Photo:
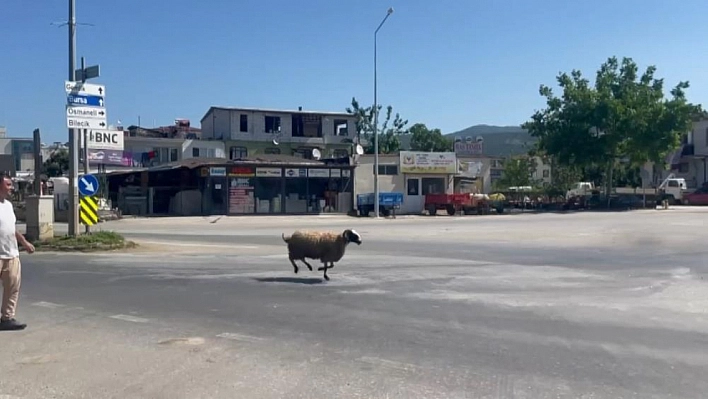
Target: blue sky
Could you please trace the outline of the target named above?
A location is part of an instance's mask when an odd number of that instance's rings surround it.
[[[85,56],[89,65],[100,64],[102,76],[94,82],[106,85],[108,114],[110,123],[137,124],[139,115],[143,126],[172,124],[175,118],[189,118],[195,127],[210,105],[339,111],[348,106],[353,95],[365,105],[373,103],[373,32],[391,5],[396,10],[378,34],[379,103],[391,105],[412,123],[421,122],[449,133],[477,124],[518,125],[544,104],[538,93],[539,83],[554,84],[557,73],[577,68],[591,76],[608,56],[631,56],[643,67],[653,63],[669,87],[681,80],[690,80],[689,100],[708,105],[708,23],[708,1],[624,0],[620,1],[544,0],[471,1],[387,0],[336,1],[332,0],[205,0],[200,2],[181,0],[77,0],[77,22],[94,24],[77,28],[77,56]],[[0,13],[0,121],[13,137],[29,137],[34,128],[41,128],[44,142],[66,141],[64,81],[68,73],[67,28],[50,25],[67,20],[68,0],[1,0]]]

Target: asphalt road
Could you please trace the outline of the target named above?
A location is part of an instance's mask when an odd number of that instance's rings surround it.
[[[708,213],[660,211],[610,214],[548,215],[477,218],[403,218],[383,221],[341,218],[266,218],[183,219],[123,220],[107,226],[154,248],[125,254],[79,255],[23,254],[23,289],[18,317],[30,324],[25,332],[0,334],[4,355],[0,359],[0,397],[305,398],[696,398],[708,391],[708,288],[704,279],[708,267],[704,228]],[[330,282],[303,267],[297,276],[287,260],[280,234],[301,228],[355,228],[363,235],[364,245],[350,247],[344,259],[329,272]]]

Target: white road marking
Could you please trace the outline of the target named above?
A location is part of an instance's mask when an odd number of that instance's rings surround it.
[[[226,245],[212,244],[190,243],[183,243],[181,242],[177,244],[175,242],[163,241],[141,241],[139,242],[150,244],[166,245],[170,245],[178,247],[206,247],[217,248],[240,249],[257,249],[261,246],[253,245],[242,245],[236,244]]]
[[[53,309],[59,308],[65,306],[63,305],[50,302],[41,301],[39,302],[32,303],[33,306],[43,307]]]
[[[217,335],[217,337],[227,339],[249,342],[259,342],[263,340],[263,338],[252,336],[242,334],[230,333],[222,333]]]
[[[149,321],[148,319],[133,316],[127,315],[120,314],[116,315],[110,316],[110,318],[126,321],[138,323],[145,323]]]
[[[399,370],[406,371],[412,371],[417,367],[414,365],[409,363],[405,363],[376,357],[369,357],[365,356],[357,359],[358,361],[378,366],[386,367],[386,368]]]

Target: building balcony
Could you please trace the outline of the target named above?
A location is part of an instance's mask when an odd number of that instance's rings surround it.
[[[347,136],[338,136],[330,135],[323,137],[296,137],[285,134],[280,135],[271,133],[251,133],[235,132],[231,134],[231,140],[236,141],[246,141],[269,142],[276,140],[281,143],[292,143],[302,145],[319,145],[340,144],[351,143],[351,138]]]

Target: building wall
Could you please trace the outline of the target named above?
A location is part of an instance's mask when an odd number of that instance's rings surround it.
[[[293,113],[284,111],[263,111],[213,108],[201,121],[202,133],[203,138],[210,138],[214,140],[222,140],[266,142],[270,142],[275,139],[282,143],[296,143],[304,145],[328,145],[340,144],[352,140],[356,131],[356,118],[346,114],[310,113],[305,113],[301,115],[318,115],[322,117],[322,137],[293,137],[292,117]],[[265,116],[280,117],[280,133],[266,131]],[[335,135],[335,120],[346,121],[347,135]],[[247,119],[245,132],[241,128],[241,115],[245,115]]]
[[[702,120],[693,124],[692,138],[692,142],[694,146],[694,153],[697,155],[708,156],[708,120]]]
[[[374,155],[361,155],[358,159],[355,175],[354,188],[355,194],[374,193]],[[406,192],[404,175],[400,173],[392,174],[379,174],[379,192],[397,192],[404,193]],[[379,156],[379,165],[390,165],[395,166],[398,172],[400,159],[398,155],[391,155],[383,154]],[[393,172],[392,168],[388,168],[387,172]]]
[[[221,141],[186,140],[182,144],[181,159],[185,159],[192,158],[197,157],[206,158],[204,157],[213,158],[226,158],[225,143]],[[194,151],[198,149],[198,154]]]

